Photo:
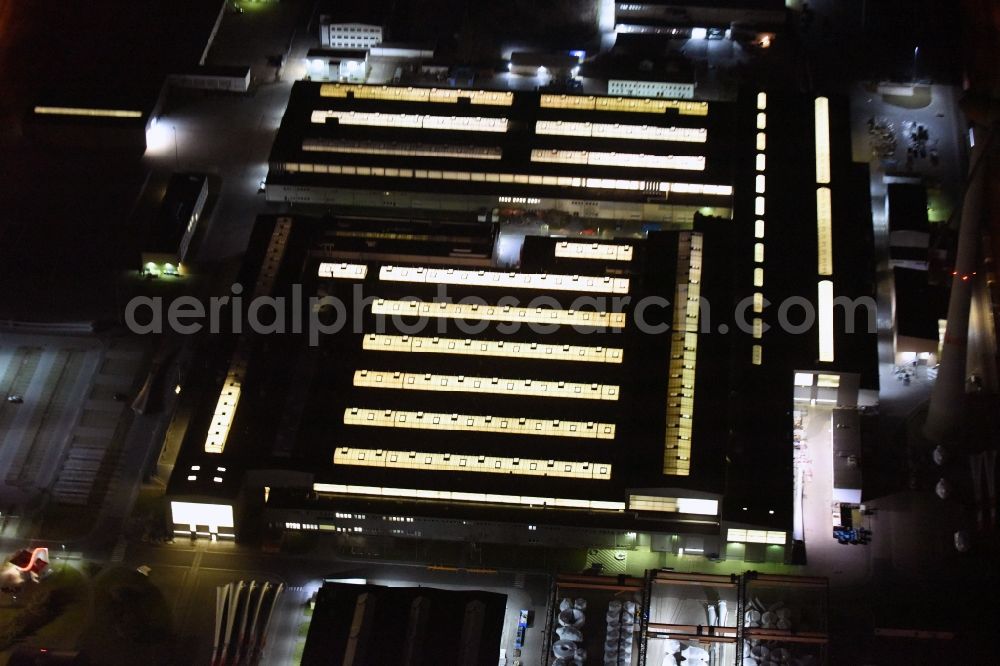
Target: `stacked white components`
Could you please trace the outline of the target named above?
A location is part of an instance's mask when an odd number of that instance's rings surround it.
[[[744,640],[743,649],[744,657],[742,666],[778,666],[786,664],[792,666],[811,666],[817,663],[815,656],[807,653],[796,653],[795,649],[789,649],[777,641]],[[744,619],[747,628],[759,628],[791,631],[793,627],[793,610],[785,605],[783,601],[779,600],[769,605],[762,602],[759,597],[754,597],[748,604]]]
[[[555,632],[558,638],[553,644],[552,649],[555,659],[551,666],[581,666],[585,663],[587,655],[586,650],[582,647],[583,637],[581,629],[585,622],[586,600],[579,598],[574,601],[568,598],[563,598],[560,603],[557,619],[558,626]]]
[[[742,666],[816,666],[819,662],[813,654],[796,654],[793,650],[776,643],[753,640],[744,642],[744,656]]]
[[[686,644],[674,639],[665,640],[666,648],[662,662],[662,666],[674,666],[682,664],[685,666],[706,666],[713,663],[710,653],[702,647],[690,643]]]
[[[726,626],[728,618],[728,609],[726,600],[721,600],[716,603],[709,603],[705,605],[707,621],[708,626]]]
[[[606,617],[607,627],[603,662],[605,666],[631,666],[632,660],[633,638],[636,620],[636,603],[630,600],[623,603],[618,600],[611,600],[609,604]]]
[[[787,631],[792,629],[792,613],[790,608],[786,607],[782,601],[778,601],[768,606],[762,603],[759,598],[754,597],[749,604],[745,614],[745,626],[752,628],[776,629]]]
[[[691,644],[682,644],[677,641],[668,641],[667,654],[664,663],[671,666],[675,663],[679,664],[683,662],[686,666],[707,666],[716,662],[718,644],[711,645],[711,652],[697,645]],[[705,609],[707,621],[707,626],[726,626],[728,619],[728,604],[724,599],[717,602],[705,604]],[[716,652],[715,659],[713,659],[713,652]]]

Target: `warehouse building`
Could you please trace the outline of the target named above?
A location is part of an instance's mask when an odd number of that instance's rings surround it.
[[[158,214],[151,224],[141,255],[141,269],[144,274],[155,276],[164,275],[182,275],[187,273],[186,265],[190,260],[190,252],[208,196],[208,178],[205,174],[193,173],[173,173],[168,183]]]
[[[469,590],[454,591],[423,587],[389,587],[378,585],[325,582],[317,593],[301,662],[306,666],[344,666],[362,664],[409,664],[415,666],[465,666],[471,664],[493,664],[499,655],[507,600],[505,595],[492,592]]]

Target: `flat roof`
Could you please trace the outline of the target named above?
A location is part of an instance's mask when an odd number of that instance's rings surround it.
[[[862,489],[862,474],[860,416],[856,409],[834,409],[832,416],[833,428],[832,432],[833,446],[833,488],[838,489]]]
[[[368,53],[367,49],[320,48],[311,48],[307,53],[307,58],[312,59],[322,59],[324,58],[332,60],[349,59],[365,59]]]
[[[499,654],[507,600],[505,594],[474,590],[445,590],[428,587],[390,587],[378,585],[325,582],[317,593],[301,662],[305,666],[324,666],[346,664],[398,664],[457,666],[469,664],[492,664]]]
[[[331,84],[297,81],[270,156],[269,183],[388,190],[463,192],[502,195],[523,192],[525,196],[595,197],[601,189],[600,199],[657,202],[690,200],[723,206],[731,194],[730,182],[728,105],[688,101],[412,87]],[[391,173],[371,169],[395,169]],[[432,178],[422,170],[435,171]]]
[[[650,231],[646,240],[630,240],[632,255],[622,265],[605,256],[559,256],[557,239],[533,240],[526,245],[525,266],[515,274],[483,266],[470,277],[416,270],[406,280],[385,278],[388,264],[415,266],[416,260],[375,258],[327,233],[331,222],[292,217],[274,289],[289,290],[289,280],[303,280],[305,294],[337,295],[350,310],[357,299],[356,284],[376,300],[361,308],[362,330],[338,333],[309,348],[293,335],[219,346],[220,364],[204,383],[207,396],[214,394],[236,347],[247,352],[245,403],[232,422],[233,441],[219,458],[247,470],[274,460],[316,482],[319,494],[352,502],[412,503],[415,510],[442,511],[446,506],[516,515],[520,507],[543,503],[564,520],[625,525],[634,520],[626,502],[658,507],[652,529],[670,530],[682,498],[722,498],[718,519],[788,530],[791,524],[793,379],[795,370],[859,373],[864,389],[877,384],[875,335],[863,325],[848,333],[847,316],[834,309],[834,360],[820,360],[820,326],[796,330],[777,321],[779,305],[791,297],[823,309],[822,285],[829,282],[833,295],[857,298],[871,294],[873,280],[866,172],[851,165],[846,100],[832,98],[827,123],[814,123],[815,99],[792,93],[745,91],[735,105],[708,106],[709,143],[717,120],[728,118],[730,140],[715,166],[735,186],[733,219],[713,216],[710,208],[695,214],[692,232]],[[457,117],[586,123],[592,133],[608,97],[557,96],[558,109],[539,108],[539,97],[489,92],[477,100],[448,89],[337,87],[322,103],[327,111],[430,113]],[[534,288],[543,282],[526,273],[579,276],[588,296],[600,296],[587,277],[629,279],[623,327],[584,335],[566,326],[582,313],[573,291]],[[479,326],[473,333],[457,325],[455,303],[427,309],[434,334],[413,333],[406,295],[430,300],[443,282],[452,296],[478,298],[480,307],[461,314]],[[524,331],[502,333],[502,326],[535,310],[502,309],[499,298],[515,295],[522,303],[541,293],[548,299],[542,315],[563,323],[541,340]],[[280,221],[264,216],[255,227],[241,282],[252,285]],[[640,333],[634,323],[636,301],[654,295],[686,307],[655,310],[655,322],[675,324],[672,331]],[[829,182],[820,185],[812,165],[817,127],[829,127]],[[659,130],[685,117],[668,107],[659,114],[607,112],[613,123],[639,116]],[[185,450],[191,461],[200,459],[211,408],[195,424]],[[820,187],[829,188],[833,222],[826,241],[816,197]],[[544,349],[513,350],[533,343],[553,345],[552,354],[581,353],[586,361],[544,360]],[[289,114],[312,113],[320,91],[315,85],[303,89],[302,108]],[[432,132],[408,148],[450,147]],[[715,306],[702,322],[690,304],[701,298]],[[601,362],[597,349],[623,351],[620,363]],[[832,271],[823,275],[821,242],[830,243]],[[284,404],[280,420],[262,388]],[[667,469],[686,455],[685,475]],[[731,304],[759,302],[760,313]],[[185,484],[172,478],[171,492],[184,492]],[[592,398],[561,395],[577,389]],[[482,132],[480,150],[494,133]],[[413,235],[427,235],[416,220]],[[319,183],[325,174],[303,174]],[[398,314],[379,323],[379,313]]]
[[[587,62],[582,66],[583,76],[606,79],[610,81],[619,80],[695,83],[694,70],[686,61],[660,56],[621,54],[613,52]],[[619,35],[620,39],[630,35]]]
[[[933,285],[928,282],[928,271],[899,267],[893,267],[896,328],[898,335],[934,341],[939,339],[939,320],[946,319],[949,299],[949,291],[946,285],[941,284]],[[926,250],[923,258],[926,262]]]
[[[35,101],[36,105],[53,106],[139,109],[145,116],[154,108],[167,75],[199,65],[225,5],[225,1],[207,2],[196,0],[157,0],[141,3],[123,3],[112,0],[97,0],[82,4],[55,2],[34,3],[42,6],[53,5],[58,7],[57,14],[45,22],[46,39],[55,40],[60,46],[59,66],[51,68]]]
[[[199,197],[206,186],[207,178],[206,174],[190,173],[173,173],[170,178],[159,211],[151,227],[144,249],[151,252],[159,252],[176,253],[180,242],[185,232]]]
[[[852,164],[847,103],[843,97],[829,97],[830,183],[819,185],[813,163],[815,156],[815,95],[742,89],[734,126],[734,219],[740,226],[731,234],[731,261],[724,274],[706,275],[705,282],[731,280],[733,293],[730,301],[748,306],[743,324],[728,319],[720,322],[741,333],[729,336],[731,367],[727,496],[745,498],[748,503],[726,502],[723,518],[737,522],[766,519],[772,510],[791,524],[793,377],[797,370],[858,373],[861,388],[873,389],[878,387],[877,340],[863,304],[850,317],[846,308],[832,307],[833,361],[820,361],[820,282],[832,283],[833,296],[867,300],[874,308],[874,270],[867,171]],[[820,234],[816,192],[827,185],[830,190],[832,213],[831,237],[832,275],[820,275]],[[787,326],[778,318],[781,306],[807,302],[815,318],[804,328],[802,308],[785,306]],[[761,320],[760,331],[746,325],[756,316]],[[753,313],[756,294],[760,294],[761,313]],[[758,474],[767,469],[766,481]]]
[[[119,271],[133,269],[137,265],[139,248],[124,240],[134,238],[134,222],[129,218],[131,204],[142,191],[147,172],[130,160],[101,158],[99,169],[93,156],[63,152],[51,155],[26,145],[5,150],[0,162],[10,176],[0,186],[0,198],[4,200],[3,222],[0,226],[0,278],[7,287],[0,298],[2,318],[25,321],[62,321],[101,318],[114,319],[114,282]],[[59,284],[59,297],[53,295],[53,279]]]
[[[511,53],[510,61],[512,66],[543,66],[553,68],[571,68],[580,62],[578,57],[563,53],[515,51]]]
[[[897,231],[914,231],[929,232],[927,209],[927,191],[925,185],[910,183],[889,183],[887,187],[887,214],[890,233]]]
[[[506,315],[518,320],[517,308],[496,310],[500,319],[480,321],[474,309],[463,315],[475,331],[451,318],[431,319],[427,330],[412,332],[408,316],[383,318],[374,314],[408,296],[433,301],[444,284],[450,297],[491,304],[514,298],[534,312],[531,299],[544,298],[544,311],[582,314],[594,310],[589,298],[675,298],[675,274],[661,269],[672,264],[682,233],[664,232],[640,244],[645,251],[626,264],[626,275],[590,278],[568,268],[561,279],[556,273],[509,272],[497,269],[401,268],[383,261],[325,256],[343,246],[330,221],[294,218],[275,292],[288,293],[291,278],[304,280],[304,295],[325,294],[343,298],[348,312],[360,307],[362,328],[323,337],[318,347],[309,347],[301,336],[279,336],[245,344],[246,373],[239,403],[222,455],[205,455],[202,451],[214,404],[215,376],[231,362],[235,341],[218,350],[218,368],[202,379],[204,390],[177,468],[218,460],[229,469],[251,469],[272,464],[309,474],[323,491],[343,495],[347,485],[439,492],[529,496],[560,502],[596,502],[594,508],[616,508],[610,524],[632,519],[620,513],[630,501],[629,494],[711,498],[725,491],[722,464],[725,439],[706,436],[693,442],[689,471],[664,475],[665,461],[671,455],[666,434],[671,333],[641,334],[626,302],[623,329],[577,331],[564,325],[544,335],[525,328],[510,333]],[[698,372],[699,398],[705,397],[704,428],[715,436],[711,405],[724,400],[725,383],[710,378],[715,366],[710,362]],[[263,217],[255,229],[242,282],[250,286],[276,220]],[[172,493],[197,493],[203,480],[190,484],[177,473],[171,482]],[[667,523],[685,514],[666,504],[656,518]],[[672,321],[671,311],[649,309],[654,321]],[[521,500],[500,500],[498,510],[515,510]],[[561,270],[551,241],[549,266]],[[261,391],[284,397],[277,405]],[[359,288],[369,304],[360,305]]]

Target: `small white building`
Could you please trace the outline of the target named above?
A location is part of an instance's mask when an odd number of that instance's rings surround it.
[[[331,22],[329,17],[323,16],[320,22],[320,40],[323,47],[334,49],[369,49],[383,43],[383,26],[366,23],[339,23]]]
[[[368,51],[360,49],[310,49],[305,60],[307,76],[312,80],[329,80],[353,83],[364,83],[367,79],[370,69]]]

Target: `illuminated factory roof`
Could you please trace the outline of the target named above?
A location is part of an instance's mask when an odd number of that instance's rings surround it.
[[[318,277],[325,278],[352,279],[362,280],[366,277],[368,268],[366,264],[358,264],[323,262],[319,265],[317,273]]]
[[[88,117],[123,118],[142,118],[143,112],[138,110],[68,107],[40,106],[34,106],[33,113],[41,115],[54,115]]]
[[[318,293],[345,298],[345,312],[360,308],[361,322],[321,338],[314,349],[301,337],[250,338],[232,348],[230,359],[242,359],[238,403],[229,413],[228,435],[215,463],[234,471],[261,464],[310,470],[317,497],[335,496],[359,502],[413,498],[435,505],[440,502],[505,511],[541,506],[557,508],[568,517],[597,510],[630,522],[640,512],[677,520],[693,514],[713,520],[701,500],[722,490],[720,441],[712,441],[704,450],[687,441],[688,467],[665,473],[666,429],[663,413],[670,371],[670,334],[644,335],[638,332],[630,301],[653,293],[674,300],[674,274],[659,270],[677,254],[680,235],[664,234],[654,245],[664,256],[650,264],[635,259],[646,240],[596,250],[591,243],[563,244],[548,240],[549,269],[562,260],[587,270],[508,271],[451,267],[416,261],[384,263],[361,258],[372,249],[358,236],[358,255],[334,259],[324,254],[334,248],[343,253],[350,234],[337,235],[337,246],[323,245],[325,224],[304,219],[289,235],[279,264],[302,262],[301,272],[272,267],[268,270],[305,280],[303,298]],[[432,302],[442,285],[481,302]],[[265,250],[274,229],[261,222],[250,245]],[[577,299],[621,300],[617,310],[574,305]],[[612,276],[588,271],[602,260],[628,269]],[[639,500],[628,514],[630,488],[644,488]],[[266,400],[259,390],[263,384],[282,397]],[[202,487],[202,475],[193,471],[191,487]],[[229,384],[213,389],[229,401]],[[195,416],[194,432],[208,424]],[[539,308],[529,302],[539,296],[546,300]],[[515,294],[523,305],[505,305]],[[517,491],[510,488],[509,477],[517,477]],[[658,501],[656,487],[669,487]],[[645,272],[656,265],[654,280]]]
[[[601,166],[615,166],[656,169],[689,170],[700,171],[705,169],[705,156],[648,155],[644,154],[601,152],[577,150],[536,149],[531,152],[531,160],[537,162],[547,162],[563,164],[575,164]]]
[[[605,112],[650,113],[662,113],[669,110],[674,111],[682,115],[703,116],[708,114],[709,106],[707,102],[624,97],[561,95],[546,94],[541,96],[541,107],[547,108],[586,110],[593,110]]]
[[[629,139],[636,141],[670,141],[704,143],[707,139],[707,129],[683,127],[664,127],[641,125],[580,122],[539,120],[535,126],[535,133],[539,135],[578,136],[600,138]]]
[[[615,423],[564,421],[557,419],[538,419],[514,416],[503,416],[413,412],[347,407],[344,414],[344,423],[348,425],[408,429],[435,430],[447,430],[496,433],[506,435],[528,435],[548,437],[569,437],[591,439],[615,439]]]
[[[627,294],[629,289],[629,280],[621,278],[549,274],[538,274],[511,272],[506,273],[482,270],[474,271],[455,269],[413,268],[405,267],[383,266],[380,270],[380,279],[385,281],[412,282],[500,288],[505,289],[525,289],[549,291],[563,291],[614,294]]]
[[[409,451],[389,451],[341,447],[336,450],[333,461],[335,465],[352,465],[390,468],[504,474],[563,477],[606,480],[611,478],[611,465],[591,462],[534,459],[529,458],[463,455],[458,454]]]
[[[791,524],[793,372],[861,373],[864,386],[870,337],[842,333],[843,314],[831,304],[836,297],[867,294],[862,214],[852,208],[852,192],[865,192],[851,177],[849,143],[845,143],[842,100],[830,97],[824,113],[811,97],[754,90],[734,105],[603,101],[597,97],[513,93],[510,104],[429,99],[433,93],[360,90],[297,85],[271,160],[281,159],[289,188],[331,183],[364,197],[382,197],[404,179],[430,200],[446,193],[498,194],[474,214],[451,210],[439,217],[406,209],[373,221],[368,219],[295,217],[278,268],[265,261],[277,220],[263,216],[255,227],[242,280],[250,293],[266,263],[277,277],[273,293],[289,293],[291,282],[302,282],[302,298],[331,297],[342,305],[303,307],[325,330],[311,345],[308,334],[233,339],[217,353],[192,396],[213,396],[198,403],[177,470],[203,464],[217,396],[228,403],[231,369],[238,369],[238,404],[225,414],[229,430],[216,464],[232,470],[288,469],[322,502],[476,518],[483,512],[506,518],[544,505],[558,521],[603,521],[627,530],[635,519],[669,532],[674,521],[729,522],[753,544],[761,530],[775,543]],[[619,193],[618,203],[656,207],[680,199],[701,205],[692,223],[611,239],[607,224],[594,237],[527,237],[517,271],[496,267],[489,251],[469,257],[456,218],[480,234],[495,234],[480,211],[531,199],[578,192],[583,200]],[[506,132],[311,123],[313,111],[404,117],[505,119]],[[704,157],[704,171],[589,164],[592,155]],[[816,326],[793,336],[775,319],[781,299],[795,296],[818,308]],[[531,161],[533,150],[588,156],[586,164]],[[643,140],[613,136],[626,127],[648,128]],[[199,493],[210,493],[212,482],[193,472]],[[280,493],[287,506],[309,501]],[[175,474],[171,492],[189,487]],[[802,154],[805,167],[787,156]]]
[[[353,385],[366,387],[405,390],[488,393],[545,397],[614,400],[618,399],[619,387],[594,383],[588,384],[573,382],[524,379],[512,379],[496,377],[470,377],[462,375],[444,375],[428,373],[406,373],[402,372],[357,370],[354,376]]]
[[[587,259],[602,259],[610,261],[631,261],[633,257],[633,247],[629,245],[586,243],[563,241],[556,244],[555,257]]]
[[[475,105],[510,106],[513,100],[513,93],[496,91],[470,90],[447,88],[424,88],[389,86],[379,86],[337,83],[321,85],[320,93],[322,97],[345,98],[349,95],[358,99],[370,99],[388,101],[426,102],[448,104],[456,104],[461,99],[468,99],[470,103]]]
[[[303,188],[366,189],[386,191],[459,193],[494,197],[512,196],[551,197],[570,200],[593,198],[604,201],[661,202],[669,205],[727,207],[732,193],[727,155],[731,130],[727,105],[673,100],[548,94],[352,84],[325,84],[297,81],[270,156],[268,197],[282,198],[302,196]]]
[[[581,190],[602,190],[669,195],[669,193],[703,195],[715,198],[728,197],[733,193],[732,186],[682,182],[655,181],[613,178],[581,178],[566,176],[516,174],[495,172],[392,168],[326,164],[313,162],[289,163],[283,163],[283,172],[287,174],[321,174],[386,178],[396,185],[421,182],[428,185],[430,181],[450,181],[508,185],[551,186]]]
[[[581,326],[614,329],[624,328],[626,323],[626,313],[583,310],[568,310],[538,307],[532,308],[515,307],[508,305],[487,305],[439,302],[433,303],[425,303],[407,300],[395,300],[377,299],[372,306],[372,313],[380,315],[389,315],[402,317],[445,318],[450,319],[532,324],[547,324],[559,326]]]
[[[307,152],[321,152],[420,157],[442,157],[468,159],[479,159],[500,160],[503,153],[499,147],[416,143],[377,142],[360,140],[355,141],[314,138],[303,140],[303,150]]]
[[[342,111],[326,111],[314,111],[311,116],[311,122],[321,124],[325,123],[332,119],[343,125],[355,125],[377,127],[402,128],[430,130],[442,130],[476,132],[507,132],[508,121],[502,118],[451,116],[438,116],[427,114],[414,114]]]
[[[611,348],[574,345],[547,344],[538,342],[525,342],[463,338],[420,337],[378,334],[372,333],[364,337],[363,348],[367,350],[414,353],[433,353],[532,359],[562,361],[574,361],[604,363],[621,363],[623,355],[622,348]]]

